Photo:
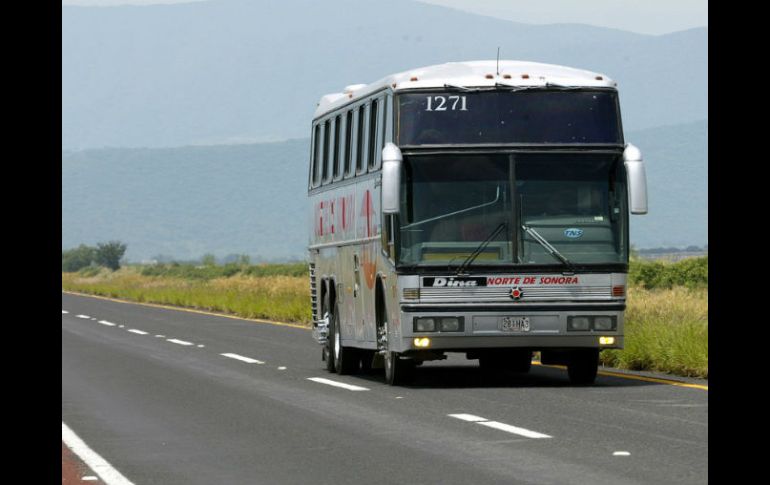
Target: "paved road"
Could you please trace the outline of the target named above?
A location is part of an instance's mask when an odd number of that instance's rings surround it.
[[[422,365],[410,387],[388,387],[383,375],[339,376],[323,371],[319,348],[307,330],[228,318],[62,294],[62,418],[85,442],[135,484],[300,484],[421,483],[440,484],[531,483],[575,484],[706,483],[708,471],[708,391],[601,375],[593,388],[570,386],[565,370],[535,365],[526,376],[484,377],[475,362],[460,356]],[[332,384],[310,378],[330,379]]]

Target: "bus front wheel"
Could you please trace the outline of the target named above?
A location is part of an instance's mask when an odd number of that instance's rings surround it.
[[[577,385],[588,385],[593,384],[597,376],[599,359],[599,349],[582,349],[573,351],[569,358],[567,365],[568,374],[571,383]]]
[[[386,382],[390,385],[399,385],[411,382],[414,375],[414,361],[410,359],[404,359],[396,352],[388,351],[384,357],[385,376]]]

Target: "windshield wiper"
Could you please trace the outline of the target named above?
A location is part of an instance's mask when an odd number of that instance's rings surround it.
[[[493,205],[500,200],[501,190],[499,184],[496,188],[496,195],[493,201],[484,203],[479,205],[455,211],[412,223],[402,227],[402,229],[410,229],[417,226],[430,222],[435,221],[474,210]]]
[[[457,273],[458,276],[471,264],[486,247],[507,225],[505,222],[501,222],[495,229],[466,259],[458,268]]]
[[[536,90],[546,88],[558,88],[566,90],[580,89],[580,86],[573,86],[565,85],[557,83],[550,82],[546,82],[544,86],[542,85],[525,85],[523,86],[497,82],[493,85],[497,88],[508,88],[512,92],[528,90]]]
[[[551,82],[546,82],[545,85],[547,87],[555,87],[563,89],[580,89],[581,87],[579,86],[567,85]]]
[[[572,263],[546,240],[536,231],[534,229],[522,224],[521,228],[525,231],[543,247],[547,250],[547,252],[553,256],[558,259],[574,273],[574,267]]]

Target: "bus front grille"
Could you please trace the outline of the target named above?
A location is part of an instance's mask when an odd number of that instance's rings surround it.
[[[420,288],[420,302],[427,303],[433,302],[437,303],[454,301],[459,302],[511,302],[511,288],[460,287],[462,288]],[[523,293],[519,301],[600,300],[612,300],[612,290],[610,286],[557,287],[535,287],[519,286]]]

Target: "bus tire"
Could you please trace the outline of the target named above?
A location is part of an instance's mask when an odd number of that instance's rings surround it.
[[[359,358],[356,353],[356,349],[343,346],[341,340],[340,317],[338,304],[335,303],[334,313],[332,319],[332,346],[334,366],[334,371],[339,375],[353,374],[357,372],[359,365]]]
[[[405,384],[411,382],[414,376],[414,362],[410,359],[403,359],[398,352],[388,351],[384,357],[385,377],[387,384],[394,386]]]
[[[323,359],[325,362],[326,370],[330,372],[334,372],[335,368],[333,346],[333,338],[328,338],[323,348]],[[324,294],[322,301],[322,306],[321,315],[325,317],[330,310],[330,300],[329,293],[327,290]],[[333,315],[329,315],[330,319],[330,324],[333,325]]]
[[[568,374],[571,383],[575,385],[588,385],[593,384],[597,376],[599,359],[599,349],[581,349],[571,352],[567,366]]]

